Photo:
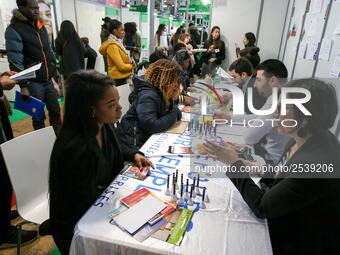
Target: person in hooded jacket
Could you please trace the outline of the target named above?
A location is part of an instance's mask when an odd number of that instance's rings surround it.
[[[181,120],[181,112],[174,103],[178,98],[181,93],[180,82],[180,68],[176,62],[164,59],[160,59],[149,66],[145,73],[144,77],[133,77],[134,88],[137,92],[137,96],[127,113],[124,116],[118,126],[118,136],[123,144],[132,148],[140,148],[152,134],[164,132],[173,126],[176,122]]]
[[[132,75],[135,64],[134,60],[129,57],[129,54],[123,44],[123,39],[125,35],[123,24],[119,21],[114,19],[109,22],[108,28],[111,33],[106,41],[102,43],[99,51],[104,57],[107,61],[108,65],[108,74],[115,82],[117,87],[128,83],[128,79]]]
[[[252,64],[255,70],[261,61],[261,59],[258,53],[260,50],[260,48],[256,46],[256,38],[254,34],[250,32],[249,32],[247,33],[246,33],[243,39],[244,49],[241,50],[239,46],[236,43],[236,52],[237,58],[244,57],[248,59]]]

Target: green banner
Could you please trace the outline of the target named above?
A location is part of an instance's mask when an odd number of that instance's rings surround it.
[[[149,46],[149,42],[148,38],[141,38],[142,51],[143,50],[148,50]]]
[[[211,6],[211,0],[190,0],[189,7],[189,11],[190,13],[205,12],[209,12],[210,14]]]
[[[178,10],[179,13],[185,13],[187,9],[187,7],[185,6],[180,6]]]
[[[142,12],[141,15],[141,22],[143,23],[147,23],[148,21],[148,13],[146,12]]]
[[[147,12],[147,6],[133,5],[131,7],[130,5],[129,11],[136,12]]]
[[[118,9],[110,7],[106,7],[105,10],[105,16],[110,17],[120,17],[120,9]]]
[[[159,23],[161,24],[165,24],[167,27],[170,23],[170,22],[169,18],[161,17],[159,19]]]

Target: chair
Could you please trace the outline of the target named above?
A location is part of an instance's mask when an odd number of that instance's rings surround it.
[[[128,99],[131,92],[131,90],[128,84],[126,84],[116,87],[118,91],[120,98],[120,104],[122,107],[122,117],[129,109],[130,105]]]
[[[52,127],[48,127],[18,137],[0,145],[1,150],[14,191],[16,195],[17,209],[20,215],[24,220],[38,224],[40,224],[49,218],[48,183],[50,157],[56,136]],[[20,254],[21,240],[21,232],[23,223],[19,225],[19,234],[18,239],[17,254]]]

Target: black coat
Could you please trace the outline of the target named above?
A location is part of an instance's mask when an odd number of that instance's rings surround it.
[[[163,132],[167,130],[171,127],[178,121],[181,119],[181,113],[177,106],[173,104],[167,109],[161,93],[159,90],[148,83],[140,77],[134,77],[133,80],[136,97],[127,113],[123,117],[118,127],[121,142],[130,147],[135,147],[140,148],[152,134]]]
[[[321,255],[325,254],[332,255],[340,254],[340,179],[335,178],[329,179],[316,179],[318,178],[305,179],[279,175],[277,179],[267,180],[261,182],[271,183],[269,189],[265,191],[260,189],[250,178],[233,178],[232,181],[256,216],[262,218],[267,218],[274,255],[279,254],[287,255],[296,254]],[[292,157],[285,166],[294,166],[294,164],[333,164],[335,172],[339,175],[340,159],[339,161],[340,147],[339,143],[334,135],[328,132],[310,138]],[[238,161],[235,165],[239,167],[242,164]]]
[[[211,52],[208,51],[203,53],[202,56],[202,61],[207,64],[209,64],[209,59],[212,58],[216,58],[218,59],[214,62],[218,65],[221,65],[223,60],[225,59],[225,54],[226,52],[225,45],[224,41],[220,40],[218,44],[219,44],[218,48],[215,48],[215,50]],[[209,44],[209,40],[204,44],[204,48],[208,50],[211,44]]]
[[[6,43],[6,47],[10,69],[17,72],[27,68],[35,64],[42,63],[42,67],[36,71],[36,78],[29,81],[42,82],[48,81],[54,75],[56,68],[56,63],[54,54],[51,48],[47,31],[41,20],[38,20],[35,25],[31,24],[18,10],[13,10],[13,17],[9,26],[7,27],[5,35]]]
[[[245,47],[245,48],[241,50],[240,48],[236,48],[236,52],[237,56],[243,57],[248,59],[252,64],[255,69],[256,69],[259,64],[260,64],[261,60],[260,56],[259,55],[260,48],[256,46],[248,46],[250,47]]]
[[[63,254],[68,254],[69,245],[70,245],[75,225],[107,187],[115,178],[123,168],[124,161],[134,161],[134,155],[138,151],[129,149],[120,145],[113,128],[106,124],[103,126],[103,148],[100,149],[95,138],[91,141],[85,141],[83,137],[78,136],[64,145],[57,139],[52,152],[51,162],[57,162],[57,167],[51,168],[50,179],[50,220],[53,237]]]
[[[60,70],[62,74],[67,76],[76,71],[84,69],[85,67],[84,52],[85,52],[83,44],[80,39],[76,37],[72,40],[68,41],[62,39],[62,38],[60,31],[56,40],[56,52],[61,58]]]

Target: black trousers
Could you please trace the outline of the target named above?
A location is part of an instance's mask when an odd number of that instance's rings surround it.
[[[12,187],[6,167],[3,158],[2,153],[0,153],[0,242],[3,237],[9,232],[10,228],[10,214],[11,210],[12,192]],[[0,119],[1,117],[0,130],[0,143],[4,143],[5,141],[13,138],[13,135],[10,123],[7,115],[5,115],[0,113],[1,114]]]
[[[117,79],[113,80],[115,81],[115,86],[119,86],[127,84],[127,78],[122,78],[124,79]]]

